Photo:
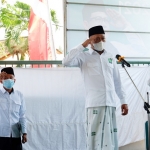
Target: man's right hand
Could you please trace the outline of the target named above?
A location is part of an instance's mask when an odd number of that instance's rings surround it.
[[[127,115],[128,113],[128,105],[127,104],[123,104],[121,107],[122,113],[122,115]]]
[[[87,39],[82,45],[85,49],[90,43],[91,45],[91,43],[90,39]]]

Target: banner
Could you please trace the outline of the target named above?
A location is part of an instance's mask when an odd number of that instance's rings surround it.
[[[48,4],[47,0],[33,0],[30,5],[31,5],[30,19],[29,22],[29,38],[28,36],[29,42],[29,48],[30,60],[54,60],[55,58],[55,52],[53,42],[51,24],[50,13],[50,9],[48,8]],[[35,64],[34,67],[36,67]]]

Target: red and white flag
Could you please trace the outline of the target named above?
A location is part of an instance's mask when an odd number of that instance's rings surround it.
[[[28,30],[29,34],[28,38],[29,44],[29,50],[30,60],[55,60],[55,52],[53,38],[52,34],[51,21],[50,11],[47,0],[31,0],[30,3],[31,8],[29,24],[29,28]]]

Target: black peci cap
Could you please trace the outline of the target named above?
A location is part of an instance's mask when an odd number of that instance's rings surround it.
[[[8,67],[4,68],[0,71],[2,72],[6,72],[8,74],[13,74],[14,76],[14,71],[12,67]]]
[[[102,26],[95,26],[89,29],[89,37],[96,34],[105,34],[104,30]]]

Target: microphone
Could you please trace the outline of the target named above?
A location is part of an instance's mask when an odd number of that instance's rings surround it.
[[[116,57],[117,58],[119,62],[121,62],[128,67],[130,67],[130,64],[126,61],[123,59],[125,58],[117,54]]]

